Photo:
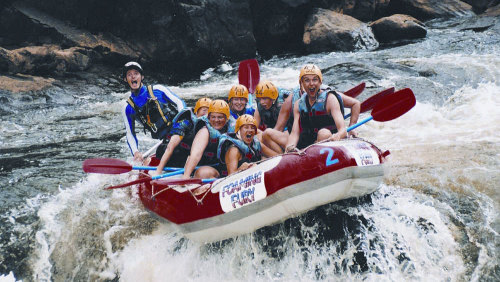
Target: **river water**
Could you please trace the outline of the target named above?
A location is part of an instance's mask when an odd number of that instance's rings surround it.
[[[236,238],[213,244],[203,245],[184,239],[171,224],[158,221],[145,210],[132,189],[102,190],[106,185],[131,181],[136,175],[85,175],[81,169],[82,160],[94,157],[107,157],[131,160],[125,141],[120,111],[127,96],[125,88],[113,77],[95,77],[96,81],[74,78],[43,91],[13,95],[0,90],[0,273],[5,280],[21,279],[25,281],[99,280],[142,281],[296,280],[431,281],[500,281],[500,271],[500,24],[497,18],[492,27],[478,32],[465,28],[464,21],[474,24],[484,20],[472,19],[430,22],[427,38],[404,45],[382,46],[376,50],[324,53],[300,57],[276,57],[260,63],[262,79],[270,79],[280,86],[291,88],[297,86],[299,68],[306,63],[315,63],[322,68],[325,82],[342,91],[365,81],[368,87],[358,99],[362,101],[379,91],[393,86],[398,89],[410,87],[416,95],[418,105],[397,120],[382,123],[371,121],[356,130],[361,136],[390,151],[389,168],[381,189],[370,196],[330,204],[279,224]],[[223,64],[202,74],[198,80],[172,86],[172,90],[191,103],[200,96],[225,97],[231,85],[237,82],[237,65]],[[138,134],[144,151],[155,143],[143,134]]]

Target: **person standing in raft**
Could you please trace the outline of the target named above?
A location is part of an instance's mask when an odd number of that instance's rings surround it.
[[[262,143],[269,148],[279,154],[283,153],[288,141],[289,135],[292,130],[294,118],[293,105],[307,92],[303,85],[302,80],[303,77],[313,69],[319,78],[319,84],[320,82],[319,91],[322,92],[327,91],[336,93],[335,96],[340,95],[344,106],[350,108],[351,108],[351,115],[349,124],[352,125],[357,123],[359,117],[361,105],[360,101],[344,94],[333,90],[327,85],[322,83],[323,79],[321,71],[316,65],[308,64],[301,69],[299,77],[299,88],[294,89],[291,95],[287,97],[282,105],[275,127],[267,129],[263,134],[262,139]],[[356,136],[355,132],[351,131],[349,135]]]
[[[316,142],[325,140],[332,141],[337,141],[347,136],[346,127],[344,123],[344,109],[341,95],[334,91],[328,90],[321,90],[322,75],[318,67],[314,65],[307,65],[302,69],[300,78],[301,88],[305,91],[306,95],[302,95],[299,100],[295,102],[293,110],[294,118],[292,130],[290,134],[285,152],[297,151],[297,148],[302,149]]]
[[[244,170],[256,164],[253,163],[261,160],[262,156],[261,144],[256,136],[257,130],[257,122],[255,118],[250,115],[246,114],[239,117],[236,122],[235,133],[225,133],[220,139],[217,152],[217,156],[220,162],[226,165],[228,175],[240,171]]]
[[[198,119],[194,128],[195,136],[191,148],[189,156],[184,167],[184,173],[183,178],[188,179],[198,165],[202,165],[194,174],[194,178],[215,178],[228,173],[225,173],[224,165],[218,164],[217,155],[217,150],[220,137],[227,132],[232,132],[235,130],[228,123],[230,115],[229,105],[223,100],[215,100],[210,103],[208,111],[208,116],[204,116]]]
[[[143,156],[138,147],[138,142],[135,131],[135,120],[139,121],[144,127],[144,131],[149,131],[153,139],[163,139],[167,134],[171,127],[173,118],[185,107],[185,102],[167,88],[161,85],[147,86],[143,86],[144,74],[142,67],[136,62],[129,62],[124,65],[122,77],[130,88],[131,93],[122,112],[126,131],[126,139],[131,152],[135,160],[143,161]]]
[[[172,129],[158,149],[155,156],[162,159],[161,160],[154,175],[159,175],[163,173],[163,168],[167,165],[174,167],[182,167],[184,166],[189,155],[192,143],[195,136],[194,127],[200,117],[207,115],[210,104],[212,100],[208,98],[201,98],[196,103],[194,109],[190,107],[182,110],[174,119]]]

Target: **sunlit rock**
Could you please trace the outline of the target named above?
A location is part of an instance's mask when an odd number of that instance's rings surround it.
[[[383,43],[405,39],[412,39],[425,38],[427,31],[424,24],[416,19],[410,16],[406,15],[397,14],[389,17],[385,17],[378,20],[370,24],[370,28],[371,27],[376,39],[380,42]]]
[[[303,42],[307,51],[312,52],[339,51],[350,51],[358,49],[373,49],[379,46],[375,39],[371,30],[367,28],[366,24],[350,16],[344,15],[333,11],[322,9],[315,9],[309,18],[304,29]]]

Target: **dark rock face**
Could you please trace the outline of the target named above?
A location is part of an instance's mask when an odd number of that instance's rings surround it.
[[[499,4],[500,4],[500,0],[463,0],[463,2],[465,2],[472,6],[475,13],[482,13],[487,9],[495,6]]]
[[[5,0],[0,9],[0,47],[6,49],[0,49],[0,71],[11,75],[17,73],[61,76],[68,72],[92,69],[98,65],[118,70],[127,61],[134,60],[140,62],[148,71],[177,81],[196,77],[203,71],[227,61],[233,62],[256,57],[257,53],[265,58],[280,54],[332,51],[352,51],[358,49],[371,49],[379,46],[373,34],[364,22],[372,21],[395,14],[408,14],[421,21],[435,18],[467,15],[488,9],[485,15],[498,15],[499,0],[404,0],[146,0],[140,1],[124,0],[120,1],[102,0]],[[416,21],[410,20],[404,23],[392,18],[372,25],[380,42],[425,36],[425,29]],[[37,48],[23,49],[28,46]],[[388,32],[378,30],[393,30]]]
[[[264,57],[270,57],[277,54],[281,54],[291,52],[295,52],[302,48],[302,38],[304,29],[304,25],[308,15],[312,8],[308,0],[294,0],[290,1],[272,0],[256,0],[251,2],[252,16],[257,49],[260,55]]]
[[[93,34],[101,34],[102,38],[117,38],[128,48],[132,50],[122,54],[128,59],[138,60],[154,69],[179,76],[192,75],[192,72],[201,71],[228,58],[235,60],[255,56],[256,51],[249,5],[247,1],[211,0],[176,1],[158,1],[154,0],[136,1],[125,0],[120,2],[95,0],[86,1],[78,0],[49,0],[45,1],[29,0],[29,4],[56,18],[69,22],[79,28],[89,31]],[[114,49],[109,46],[97,45],[105,48]]]
[[[388,10],[391,14],[405,14],[410,15],[422,21],[437,18],[447,18],[474,14],[470,5],[458,0],[391,0]]]
[[[405,39],[412,39],[423,38],[426,36],[427,32],[423,23],[412,17],[405,15],[398,14],[388,17],[382,18],[370,24],[370,25],[377,40],[382,43]]]
[[[371,32],[364,23],[352,17],[328,10],[322,9],[315,9],[306,23],[303,39],[304,44],[308,52],[339,51],[349,51],[354,49],[369,48],[374,48],[378,46]]]

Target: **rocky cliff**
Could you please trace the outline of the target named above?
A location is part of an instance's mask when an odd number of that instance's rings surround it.
[[[378,40],[384,42],[402,39],[416,39],[425,37],[425,21],[432,19],[470,15],[488,10],[493,16],[498,9],[500,0],[332,0],[145,0],[141,1],[79,0],[36,0],[14,1],[8,0],[0,10],[0,74],[6,75],[25,74],[58,77],[73,72],[88,71],[97,65],[106,66],[116,69],[129,60],[137,60],[148,70],[164,74],[176,81],[197,76],[202,71],[226,61],[233,62],[259,56],[266,57],[289,53],[302,54],[337,50],[350,51],[362,48],[374,49],[378,47]]]

